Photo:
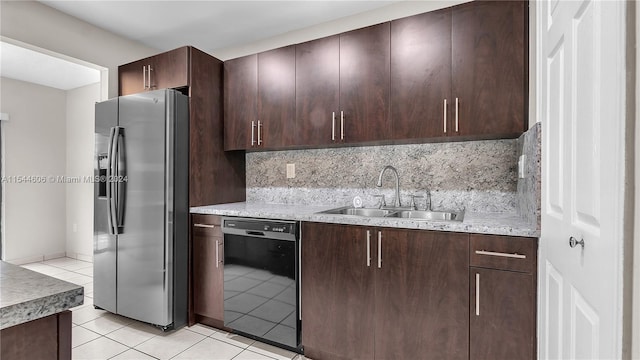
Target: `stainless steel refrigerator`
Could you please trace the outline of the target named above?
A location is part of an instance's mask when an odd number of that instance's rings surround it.
[[[120,97],[95,104],[95,166],[94,233],[94,306],[127,317],[158,326],[166,330],[183,326],[187,321],[188,203],[188,155],[189,133],[188,97],[174,90],[159,90]]]

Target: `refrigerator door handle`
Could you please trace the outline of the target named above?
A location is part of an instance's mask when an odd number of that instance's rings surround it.
[[[122,229],[124,225],[125,195],[125,189],[127,177],[126,156],[126,149],[124,145],[124,128],[120,127],[116,127],[116,142],[117,146],[116,150],[117,156],[117,169],[115,178],[111,179],[115,184],[116,192],[117,196],[115,200],[116,206],[116,230],[118,234],[122,233]]]
[[[107,216],[109,231],[111,235],[117,234],[115,221],[116,219],[114,215],[116,211],[114,188],[113,187],[112,178],[115,172],[115,152],[117,137],[117,131],[116,127],[111,127],[110,133],[107,156],[108,165],[106,175],[106,194],[108,205],[108,214]]]

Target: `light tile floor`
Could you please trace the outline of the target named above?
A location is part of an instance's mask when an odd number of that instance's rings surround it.
[[[83,286],[85,290],[85,304],[72,309],[72,356],[73,360],[88,359],[133,359],[137,360],[152,359],[230,360],[282,360],[286,359],[305,360],[304,356],[243,337],[199,324],[166,333],[150,325],[93,308],[93,264],[69,258],[59,258],[46,261],[23,265],[23,267]]]

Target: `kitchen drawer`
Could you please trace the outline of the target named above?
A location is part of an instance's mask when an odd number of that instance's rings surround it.
[[[536,271],[537,239],[533,238],[516,237],[485,235],[470,235],[470,266],[532,273]]]
[[[223,237],[221,226],[221,216],[212,215],[192,214],[192,221],[193,233],[198,235]]]

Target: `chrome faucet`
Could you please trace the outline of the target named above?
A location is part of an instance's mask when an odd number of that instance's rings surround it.
[[[399,208],[401,207],[400,195],[399,184],[399,177],[397,171],[393,166],[388,165],[383,168],[383,169],[380,173],[378,178],[377,187],[381,187],[382,185],[382,179],[384,174],[386,170],[390,170],[395,174],[396,184],[396,197],[394,201],[394,207]]]

